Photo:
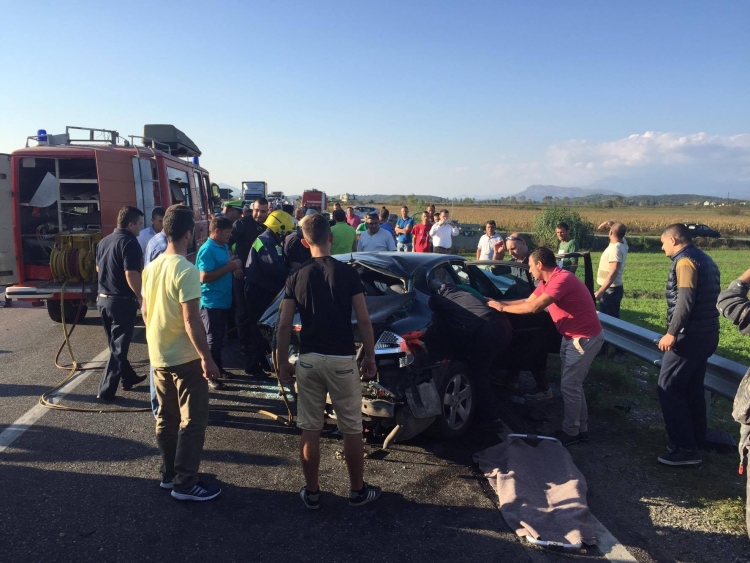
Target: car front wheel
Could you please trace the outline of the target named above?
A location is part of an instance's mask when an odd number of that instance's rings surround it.
[[[442,438],[453,440],[461,437],[466,434],[474,418],[476,410],[476,389],[465,364],[458,362],[452,365],[439,384],[438,391],[442,404],[442,413],[437,417],[436,424],[438,432]]]

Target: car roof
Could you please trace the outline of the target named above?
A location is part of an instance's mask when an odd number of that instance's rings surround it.
[[[356,252],[336,255],[333,257],[343,262],[355,261],[378,268],[384,268],[406,279],[411,278],[417,269],[425,268],[430,269],[438,264],[453,260],[466,261],[464,257],[457,255],[451,255],[428,253],[389,252],[383,251],[381,252]]]

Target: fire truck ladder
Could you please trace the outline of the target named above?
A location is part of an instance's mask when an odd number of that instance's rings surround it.
[[[163,144],[153,139],[146,137],[130,135],[130,145],[136,150],[136,155],[133,159],[133,169],[136,188],[136,198],[138,208],[143,210],[145,220],[148,221],[153,210],[157,205],[155,198],[155,194],[161,194],[159,187],[158,172],[154,173],[156,169],[156,152],[154,147],[158,144]],[[151,142],[153,146],[137,145],[135,139],[147,140]],[[171,148],[165,145],[167,150],[171,155]],[[161,197],[159,197],[159,204],[161,204]]]

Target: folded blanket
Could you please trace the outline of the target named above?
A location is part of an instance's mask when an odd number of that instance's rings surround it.
[[[474,460],[479,466],[498,495],[502,514],[508,525],[520,536],[528,535],[538,540],[575,544],[581,542],[588,545],[596,544],[596,522],[588,509],[586,480],[575,465],[567,449],[555,441],[543,440],[535,447],[517,438],[494,446],[474,455]]]

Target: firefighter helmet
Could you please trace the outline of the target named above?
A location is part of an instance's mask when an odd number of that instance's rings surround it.
[[[272,230],[276,234],[281,237],[283,237],[294,229],[294,221],[291,215],[283,211],[277,210],[269,214],[264,224],[264,225]]]

